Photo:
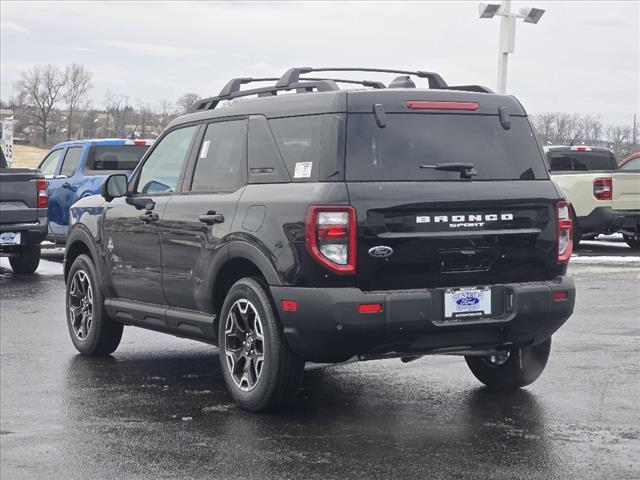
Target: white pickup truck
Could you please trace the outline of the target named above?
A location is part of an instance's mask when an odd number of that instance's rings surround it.
[[[583,146],[553,146],[545,147],[552,180],[564,191],[571,203],[574,217],[574,248],[578,248],[579,240],[601,234],[622,233],[626,242],[631,248],[640,249],[640,170],[619,170],[613,152],[606,148]]]

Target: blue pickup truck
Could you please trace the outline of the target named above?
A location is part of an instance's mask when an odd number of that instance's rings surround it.
[[[90,139],[86,140],[64,142],[54,146],[40,163],[39,168],[48,181],[48,196],[49,200],[48,213],[48,240],[60,244],[66,241],[69,219],[69,207],[81,198],[100,193],[103,182],[111,173],[131,173],[154,140],[108,139]]]

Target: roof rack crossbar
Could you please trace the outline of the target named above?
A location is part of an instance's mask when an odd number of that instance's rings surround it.
[[[337,71],[388,73],[411,75],[427,79],[429,83],[429,88],[436,89],[447,89],[447,84],[439,74],[434,72],[398,70],[392,69],[369,68],[359,67],[324,67],[320,68],[306,67],[289,68],[276,83],[276,87],[282,87],[300,80],[300,75],[315,72]]]
[[[206,110],[214,109],[221,100],[229,100],[241,97],[256,95],[261,96],[265,96],[269,94],[274,95],[279,91],[286,91],[295,90],[300,93],[311,91],[314,89],[320,92],[327,91],[332,91],[339,90],[338,86],[330,80],[322,80],[320,81],[303,81],[294,83],[284,87],[279,87],[273,86],[237,91],[224,95],[220,95],[200,100],[195,105],[190,111],[190,113]],[[239,82],[238,87],[243,84]],[[233,90],[230,87],[229,91]]]

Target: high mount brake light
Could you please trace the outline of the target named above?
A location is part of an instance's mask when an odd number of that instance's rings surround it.
[[[145,146],[149,146],[153,144],[154,140],[136,139],[126,139],[125,141],[125,145]]]
[[[593,180],[593,196],[598,200],[611,200],[612,198],[613,187],[612,178],[608,177],[603,178],[597,178]]]
[[[48,184],[47,180],[39,177],[36,181],[37,203],[37,208],[48,208],[48,197],[47,190]]]
[[[558,245],[557,254],[557,263],[568,263],[570,257],[573,249],[573,224],[571,216],[570,204],[565,201],[561,201],[556,204],[557,232],[557,241]]]
[[[423,109],[436,110],[456,110],[475,111],[479,109],[479,104],[475,102],[466,102],[444,101],[430,101],[408,100],[405,102],[405,106],[410,109],[414,109],[419,110]]]
[[[305,239],[307,250],[315,260],[336,274],[354,274],[356,270],[356,249],[357,245],[356,228],[356,212],[351,206],[310,206],[308,210],[305,228]]]

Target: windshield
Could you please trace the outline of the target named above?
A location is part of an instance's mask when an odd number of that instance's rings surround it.
[[[565,150],[556,151],[552,150],[547,153],[551,171],[579,171],[602,170],[615,170],[617,165],[614,157],[610,152],[606,151],[595,152],[591,151],[571,151]]]
[[[86,170],[133,171],[149,147],[146,145],[111,145],[109,146],[95,146],[91,148],[86,165]]]
[[[477,173],[473,180],[532,180],[548,178],[546,166],[530,125],[525,117],[511,117],[511,128],[505,131],[496,115],[442,114],[387,114],[387,127],[379,128],[373,114],[349,114],[347,125],[347,146],[346,179],[353,181],[402,181],[461,180],[460,172],[421,168],[421,165],[436,165],[446,163],[472,163]]]

